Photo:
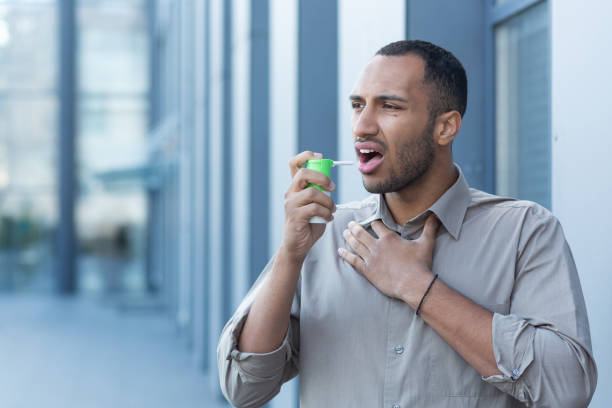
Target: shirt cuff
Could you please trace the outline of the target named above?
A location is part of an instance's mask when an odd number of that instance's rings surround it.
[[[248,314],[248,312],[238,318],[238,320],[229,334],[232,341],[231,347],[226,358],[232,360],[241,378],[244,383],[269,381],[271,379],[282,375],[286,362],[290,360],[292,356],[291,341],[291,321],[284,339],[281,345],[276,349],[270,352],[262,353],[240,352],[237,347],[238,340]]]
[[[518,389],[517,384],[534,359],[534,346],[535,328],[527,323],[527,321],[514,315],[503,315],[495,313],[493,317],[492,326],[492,339],[494,355],[496,360],[497,366],[501,374],[486,377],[482,377],[483,380],[494,385],[501,390],[518,397]]]

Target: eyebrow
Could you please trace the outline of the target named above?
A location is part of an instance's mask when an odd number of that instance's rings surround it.
[[[374,98],[377,100],[389,100],[402,102],[407,103],[409,103],[409,101],[397,95],[393,94],[380,94],[382,95],[378,95]],[[361,100],[365,99],[358,95],[349,95],[349,100],[353,101],[357,100]]]

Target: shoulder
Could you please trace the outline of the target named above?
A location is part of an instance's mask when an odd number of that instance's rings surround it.
[[[535,202],[527,200],[522,200],[490,194],[476,189],[470,188],[470,195],[471,199],[467,209],[468,213],[481,216],[486,215],[510,218],[516,221],[525,220],[529,219],[550,222],[557,221],[555,216],[545,207]]]
[[[519,252],[539,237],[539,241],[552,243],[551,241],[565,242],[565,237],[559,220],[545,207],[535,202],[527,200],[521,200],[493,195],[470,188],[471,200],[467,210],[464,222],[473,222],[478,225],[481,231],[488,230],[497,234],[502,234],[509,241],[516,241]]]

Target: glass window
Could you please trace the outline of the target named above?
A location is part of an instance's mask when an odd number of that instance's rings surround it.
[[[550,116],[550,50],[548,4],[543,1],[499,25],[495,29],[496,66],[495,71],[496,135],[496,194],[535,201],[549,208],[551,201],[551,147]]]
[[[146,161],[146,141],[148,118],[148,37],[145,0],[79,0],[77,11],[79,43],[77,56],[79,80],[77,162],[79,178],[79,197],[77,203],[77,231],[79,243],[79,290],[90,293],[109,292],[139,293],[145,290],[145,249],[146,193],[142,180],[142,169]]]
[[[57,53],[57,26],[57,9],[54,1],[42,1],[34,3],[29,3],[21,1],[0,1],[0,67],[0,91],[14,90],[20,92],[29,91],[33,92],[50,91],[54,90],[56,85],[57,69],[56,57]]]
[[[51,0],[32,2],[0,0],[0,267],[0,290],[52,290],[53,236],[57,224],[56,166],[58,101],[56,94],[57,60],[57,3]]]

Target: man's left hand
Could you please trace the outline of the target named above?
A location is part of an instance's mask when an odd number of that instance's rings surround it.
[[[358,224],[352,220],[342,235],[355,254],[341,247],[338,251],[339,255],[361,273],[377,288],[385,295],[402,300],[415,308],[423,295],[424,290],[432,279],[432,257],[436,234],[440,224],[435,215],[431,214],[426,221],[422,234],[417,240],[404,240],[395,232],[389,229],[380,220],[374,221],[371,225],[378,238],[374,237]]]

